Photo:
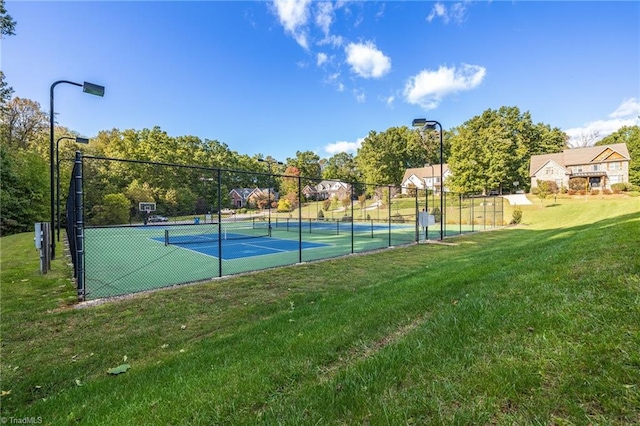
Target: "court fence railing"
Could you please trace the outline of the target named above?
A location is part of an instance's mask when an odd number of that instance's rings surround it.
[[[83,155],[79,151],[75,158],[66,206],[66,229],[79,300],[99,299],[212,279],[225,276],[417,243],[503,226],[503,198],[434,191],[394,185],[334,181],[298,176]],[[156,202],[157,211],[149,213],[136,210],[139,202]]]

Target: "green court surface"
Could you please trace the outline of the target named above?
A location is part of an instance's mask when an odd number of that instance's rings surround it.
[[[221,225],[219,229],[217,224],[202,224],[130,226],[84,228],[85,244],[85,300],[98,299],[204,280],[251,271],[334,257],[415,242],[416,238],[415,225],[402,224],[340,223],[335,222],[323,224],[289,222],[287,226],[272,226],[270,237],[267,223],[228,222]],[[430,238],[438,238],[439,229],[429,228]]]

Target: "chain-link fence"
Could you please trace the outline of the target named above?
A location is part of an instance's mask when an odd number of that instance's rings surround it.
[[[448,193],[442,194],[390,185],[377,185],[256,172],[220,169],[89,156],[77,154],[67,205],[67,230],[80,299],[97,299],[210,279],[223,276],[334,257],[444,237],[502,225],[502,198],[470,197]]]

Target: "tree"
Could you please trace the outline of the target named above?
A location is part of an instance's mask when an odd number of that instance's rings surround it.
[[[320,179],[322,174],[320,164],[320,157],[311,151],[296,151],[296,158],[287,158],[287,163],[288,167],[294,167],[299,170],[299,175],[302,179],[302,186],[304,186],[312,183],[314,179]]]
[[[5,81],[5,77],[4,72],[0,71],[0,100],[1,112],[5,111],[6,104],[10,101],[12,93],[14,92],[12,87],[8,86],[7,82]]]
[[[451,138],[451,154],[448,163],[452,175],[446,184],[455,192],[481,192],[485,194],[492,189],[510,188],[514,181],[529,182],[529,164],[531,155],[559,152],[566,146],[567,136],[560,130],[541,123],[533,124],[529,111],[522,114],[517,107],[502,107],[498,110],[487,109],[482,115],[474,117],[455,129]]]
[[[619,143],[626,143],[631,159],[629,166],[629,182],[637,186],[640,186],[640,125],[635,125],[633,126],[623,126],[615,132],[596,143],[597,146],[607,145]]]
[[[551,190],[549,186],[549,181],[539,181],[537,187],[537,194],[538,198],[540,198],[542,204],[547,197],[551,192]]]
[[[48,119],[48,115],[41,110],[39,103],[27,99],[16,97],[8,102],[4,107],[2,116],[0,119],[0,135],[4,143],[11,147],[24,149],[29,148],[39,135],[44,133],[49,128]]]
[[[293,166],[288,166],[281,180],[282,181],[280,186],[281,190],[285,195],[292,194],[296,197],[298,196],[299,182],[300,171],[297,167]]]
[[[32,227],[34,222],[46,221],[49,212],[47,200],[49,196],[49,177],[47,171],[47,160],[34,152],[10,152],[4,145],[0,145],[0,235],[5,235],[28,231]]]
[[[322,178],[328,180],[338,180],[346,182],[352,182],[359,181],[361,177],[357,165],[354,155],[345,152],[341,152],[334,155],[326,161],[322,174]]]
[[[8,35],[15,35],[15,29],[16,23],[13,19],[7,12],[5,5],[5,0],[0,0],[0,39]]]
[[[101,205],[94,206],[93,224],[107,225],[123,224],[129,222],[130,206],[130,202],[124,194],[119,193],[117,194],[107,194],[103,199]]]
[[[406,126],[389,128],[385,132],[379,133],[371,131],[357,151],[356,162],[366,182],[371,183],[400,185],[406,169],[423,165],[426,159],[426,153],[419,133],[408,129]]]

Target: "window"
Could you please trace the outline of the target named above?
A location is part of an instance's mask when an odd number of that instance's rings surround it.
[[[599,164],[593,164],[592,167],[592,171],[596,172],[599,171]]]
[[[583,166],[579,165],[581,166],[575,166],[574,169],[575,172],[580,173],[583,171]]]
[[[546,167],[545,170],[545,175],[553,175],[554,173],[554,171],[552,167]]]
[[[622,183],[622,176],[620,175],[613,175],[609,176],[609,183],[611,184],[618,183]]]
[[[613,163],[609,163],[609,170],[615,171],[616,170],[621,170],[621,167],[620,162],[611,162]]]

